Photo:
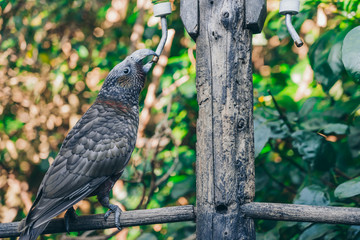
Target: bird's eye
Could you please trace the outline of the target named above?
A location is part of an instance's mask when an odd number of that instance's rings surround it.
[[[123,72],[125,73],[123,74],[128,74],[130,72],[130,68],[128,67],[126,67]]]

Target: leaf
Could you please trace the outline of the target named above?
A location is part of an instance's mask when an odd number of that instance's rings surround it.
[[[157,240],[157,239],[156,235],[155,235],[151,233],[145,233],[141,235],[136,239],[139,240]]]
[[[300,130],[293,133],[291,136],[293,139],[292,143],[294,148],[297,150],[304,160],[308,162],[312,170],[326,171],[333,166],[336,159],[336,153],[334,147],[328,142],[324,138],[317,134],[309,131]]]
[[[278,231],[271,230],[273,231],[269,231],[265,233],[256,233],[256,239],[259,240],[276,240],[280,239],[280,236]]]
[[[267,125],[270,129],[271,130],[271,134],[270,137],[274,139],[281,139],[285,138],[289,136],[289,130],[288,128],[282,120],[275,120],[277,121],[272,121],[267,123]]]
[[[167,224],[167,236],[170,236],[167,238],[163,238],[166,239],[186,239],[190,236],[195,232],[196,224],[195,222],[178,222],[176,223],[171,223]]]
[[[182,196],[183,196],[192,191],[195,189],[195,179],[193,176],[189,176],[189,177],[182,181],[175,184],[171,192],[171,196],[173,199],[177,199]]]
[[[285,91],[282,91],[281,93],[277,95],[276,100],[279,105],[282,108],[286,109],[287,112],[292,112],[290,111],[297,112],[298,112],[298,106],[293,99],[289,96],[288,95]]]
[[[312,111],[314,107],[317,102],[317,99],[315,98],[310,98],[306,100],[301,108],[299,112],[299,117],[301,118],[305,117]]]
[[[341,73],[344,69],[344,66],[342,60],[342,42],[340,41],[336,43],[331,47],[327,61],[329,65],[333,72],[337,73]]]
[[[255,119],[254,124],[254,137],[255,153],[255,157],[257,157],[260,153],[263,148],[270,138],[271,132],[270,128],[264,123],[257,119]]]
[[[256,192],[262,190],[267,185],[269,181],[269,177],[262,168],[256,168],[256,172],[255,185],[256,186],[255,189]]]
[[[350,75],[354,78],[356,82],[360,83],[360,26],[359,26],[349,31],[351,32],[348,32],[343,42],[342,53],[342,60],[345,68],[349,75]]]
[[[359,177],[352,179],[341,184],[335,189],[334,193],[336,198],[347,198],[355,196],[360,194],[360,177]]]
[[[301,125],[301,127],[309,131],[318,131],[323,128],[323,126],[327,124],[327,123],[323,117],[314,117],[302,122],[300,125]]]
[[[325,91],[329,91],[330,89],[341,76],[344,69],[341,62],[341,43],[344,37],[345,37],[346,31],[339,32],[335,30],[330,30],[321,36],[310,48],[309,52],[309,56],[310,62],[315,74],[315,79],[321,84]]]
[[[323,171],[327,171],[332,167],[334,167],[335,161],[336,163],[337,153],[334,148],[332,143],[329,142],[324,139],[322,139],[322,143],[316,159],[315,158],[314,169],[317,170]]]
[[[358,239],[360,236],[360,226],[352,226],[350,227],[349,228],[347,234],[347,239]]]
[[[337,238],[340,233],[338,232],[332,232],[325,235],[327,236],[324,236],[324,240],[326,240],[339,239]]]
[[[5,130],[7,134],[12,134],[16,131],[20,130],[23,127],[24,123],[17,119],[13,119],[9,117],[6,117],[4,121],[5,125]]]
[[[356,126],[358,127],[350,127],[350,133],[348,137],[348,141],[352,156],[355,158],[359,156],[360,154],[360,126]]]
[[[294,204],[303,204],[310,205],[325,206],[329,205],[330,201],[328,196],[327,194],[320,186],[316,185],[311,185],[302,189],[300,193],[298,193],[294,201]]]
[[[78,53],[81,58],[85,58],[88,57],[89,53],[88,49],[83,45],[81,45],[78,50]]]
[[[314,133],[313,132],[300,130],[293,133],[291,136],[293,139],[293,145],[298,151],[302,156],[304,160],[311,161],[315,159],[320,149],[320,148],[322,141],[322,137]]]
[[[334,228],[332,225],[326,224],[315,224],[308,228],[300,235],[299,240],[311,240],[319,238],[330,232],[334,230]]]
[[[349,128],[348,125],[344,124],[336,123],[334,124],[327,124],[324,128],[324,133],[327,134],[332,134],[330,133],[339,134],[345,134],[347,133]]]

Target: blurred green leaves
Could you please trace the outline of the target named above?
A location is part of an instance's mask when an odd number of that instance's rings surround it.
[[[359,44],[360,0],[330,1],[302,1],[302,10],[294,19],[294,25],[306,44],[300,49],[295,48],[286,29],[283,16],[278,15],[278,1],[268,0],[268,14],[262,36],[262,45],[253,45],[254,114],[256,170],[256,201],[278,202],[321,205],[359,206],[360,140]],[[25,206],[20,196],[30,199],[36,194],[39,178],[56,155],[63,139],[69,129],[93,102],[98,90],[108,71],[133,50],[140,47],[155,48],[162,32],[151,17],[151,11],[136,1],[90,1],[86,0],[34,1],[0,1],[2,12],[0,35],[0,86],[2,90],[0,97],[0,176],[0,203],[3,212],[16,209],[17,215],[12,218],[18,220],[25,216]],[[123,176],[124,181],[116,184],[112,201],[119,202],[127,209],[159,207],[186,204],[195,204],[195,189],[196,129],[197,109],[195,75],[195,44],[185,32],[179,16],[179,2],[175,0],[173,13],[169,17],[169,28],[174,28],[176,33],[167,63],[160,78],[149,75],[140,99],[141,111],[146,107],[144,101],[148,93],[148,84],[156,85],[153,104],[149,110],[151,116],[143,133],[144,144],[135,150],[130,164]],[[258,239],[358,239],[360,234],[359,227],[351,226],[261,221],[256,224]],[[127,239],[184,239],[193,237],[195,229],[193,222],[129,228]],[[103,213],[107,210],[99,206],[96,199],[91,198],[80,205],[79,214]],[[167,174],[170,169],[169,176],[150,192],[150,186]],[[20,181],[12,187],[9,183],[14,176]],[[268,94],[268,89],[273,93],[273,97]]]
[[[356,27],[350,31],[346,36],[343,42],[342,49],[342,61],[347,72],[359,83],[360,83],[360,27]]]
[[[268,1],[270,8],[263,32],[267,43],[266,47],[255,44],[253,54],[254,76],[254,117],[256,169],[256,201],[277,202],[317,205],[359,206],[359,193],[360,157],[360,88],[358,84],[359,62],[358,29],[360,13],[359,0],[334,2],[320,1],[302,1],[301,11],[294,19],[294,25],[306,43],[305,47],[299,48],[295,47],[286,30],[283,17],[279,16],[274,2]],[[256,226],[258,239],[358,239],[359,232],[357,228],[347,226],[303,223],[274,223],[259,219]],[[269,89],[274,95],[268,94]]]
[[[325,206],[329,205],[330,202],[329,197],[324,190],[320,186],[316,185],[309,185],[304,188],[299,192],[294,200],[294,204],[302,204],[320,206]]]
[[[347,198],[355,196],[360,194],[360,177],[359,177],[352,179],[341,184],[336,188],[334,193],[336,198]]]

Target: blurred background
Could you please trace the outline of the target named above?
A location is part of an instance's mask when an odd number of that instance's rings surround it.
[[[302,1],[300,13],[292,19],[305,44],[300,48],[295,47],[286,30],[283,16],[278,14],[279,1],[267,0],[268,16],[262,33],[253,36],[253,59],[256,171],[256,201],[356,207],[360,205],[360,151],[360,109],[359,66],[356,62],[359,51],[360,29],[347,33],[359,24],[360,10],[358,1]],[[25,217],[31,205],[43,176],[55,157],[67,133],[94,101],[105,77],[111,68],[136,49],[145,48],[155,49],[161,37],[158,18],[153,17],[151,0],[130,1],[126,0],[61,0],[57,1],[35,0],[0,0],[0,223],[18,221]],[[172,1],[173,12],[169,17],[169,36],[163,55],[150,74],[140,99],[141,111],[137,146],[125,172],[113,189],[111,204],[117,204],[124,210],[195,204],[195,156],[197,108],[195,78],[195,57],[196,45],[186,33],[179,17],[179,0]],[[278,222],[260,220],[256,222],[257,239],[360,239],[360,227],[355,226]],[[195,239],[195,222],[185,222],[126,228],[120,232],[114,229],[66,234],[44,235],[42,239],[170,239]],[[77,214],[106,213],[105,209],[92,197],[77,204]]]

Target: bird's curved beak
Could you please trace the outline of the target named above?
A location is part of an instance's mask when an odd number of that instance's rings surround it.
[[[140,49],[131,54],[131,56],[136,62],[141,63],[142,63],[142,60],[149,56],[158,56],[155,52],[149,49]],[[144,72],[147,73],[150,69],[153,63],[154,62],[150,61],[144,65],[143,68]]]

